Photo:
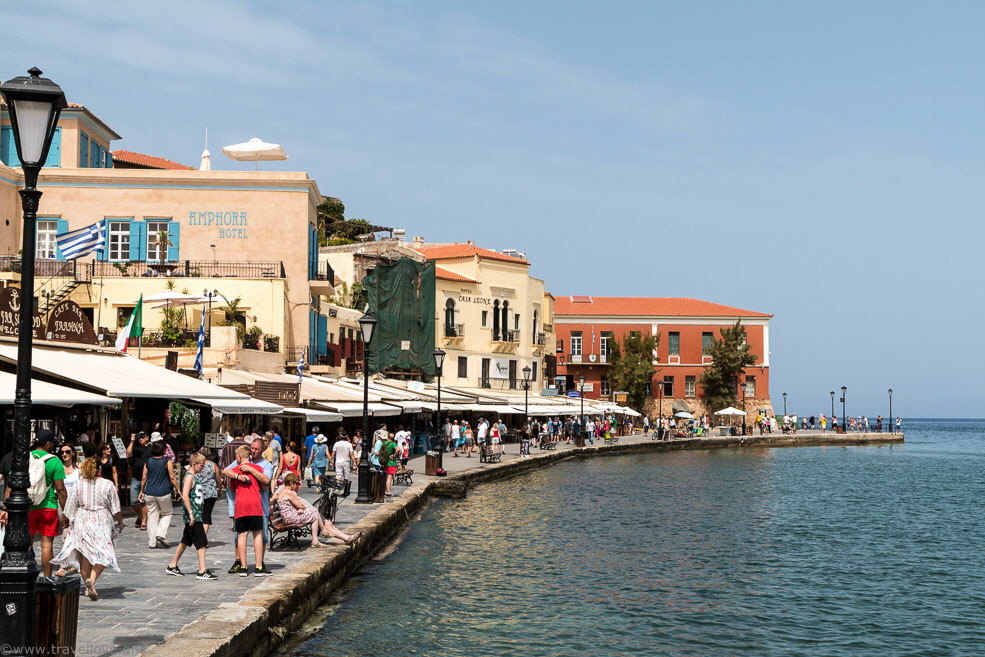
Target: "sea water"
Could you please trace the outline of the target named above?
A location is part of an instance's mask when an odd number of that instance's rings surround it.
[[[293,655],[448,656],[563,655],[601,657],[632,655],[714,656],[741,655],[797,655],[840,656],[985,654],[985,529],[981,501],[985,492],[985,420],[908,421],[905,444],[896,446],[714,449],[571,460],[510,480],[479,485],[466,499],[440,502],[425,512],[396,550],[366,569],[322,608],[315,634],[290,650]]]

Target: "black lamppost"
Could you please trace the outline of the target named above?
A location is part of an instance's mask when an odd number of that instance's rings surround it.
[[[584,446],[586,431],[585,424],[586,426],[584,411],[584,390],[585,376],[582,375],[578,377],[579,383],[579,395],[581,407],[580,414],[580,429],[578,438],[576,440],[576,446],[580,447]]]
[[[842,432],[847,433],[848,423],[847,425],[846,399],[847,387],[843,386],[841,389],[842,394],[841,401],[843,405],[843,417]]]
[[[658,392],[658,406],[659,414],[658,437],[662,438],[664,429],[663,424],[662,401],[663,394],[664,388],[664,381],[657,382]]]
[[[889,402],[889,416],[888,421],[891,433],[895,433],[895,427],[893,423],[892,400],[892,396],[893,392],[892,388],[888,388]]]
[[[446,352],[440,349],[436,349],[433,354],[436,369],[437,381],[437,428],[438,436],[437,445],[438,459],[436,467],[440,468],[443,467],[444,435],[441,413],[441,378]]]
[[[740,382],[740,386],[742,397],[743,423],[742,436],[746,435],[747,430],[746,417],[746,386],[744,381]]]
[[[834,391],[830,391],[831,401],[831,418],[834,418],[834,409],[835,393]]]
[[[205,289],[202,296],[208,300],[208,320],[207,339],[209,347],[211,347],[211,314],[213,298],[221,296],[217,289],[212,291]]]
[[[358,319],[364,344],[363,372],[364,378],[363,421],[363,430],[364,442],[368,441],[370,452],[375,441],[371,438],[368,403],[368,388],[370,345],[377,319],[371,315],[367,314]],[[354,502],[358,504],[367,504],[372,503],[369,457],[360,460],[358,468],[358,487],[357,496]]]
[[[7,104],[17,153],[24,176],[24,189],[20,191],[23,212],[22,263],[14,419],[12,463],[6,507],[9,514],[0,569],[0,643],[26,651],[33,645],[35,581],[39,571],[30,549],[28,515],[32,502],[27,492],[30,483],[28,461],[31,438],[31,404],[35,252],[37,211],[42,193],[37,188],[39,173],[46,160],[60,114],[67,104],[62,88],[41,76],[41,70],[33,68],[28,71],[30,77],[17,77],[0,85],[0,92]]]
[[[525,407],[524,426],[527,426],[529,422],[528,409],[529,378],[532,370],[529,366],[525,366],[522,370],[523,376],[525,396]]]
[[[784,415],[787,415],[787,394],[788,393],[784,392],[782,394],[784,406]]]

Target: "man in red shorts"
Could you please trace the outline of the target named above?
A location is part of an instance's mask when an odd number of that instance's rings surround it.
[[[50,578],[52,574],[51,560],[53,556],[53,538],[58,535],[60,526],[68,526],[68,519],[60,515],[59,507],[64,508],[67,500],[67,494],[64,484],[65,472],[60,459],[50,453],[55,441],[54,434],[50,429],[39,430],[32,445],[31,459],[44,459],[44,475],[47,488],[47,493],[41,502],[31,507],[28,517],[29,532],[33,543],[35,536],[41,536],[41,563],[44,577]]]
[[[261,485],[259,479],[263,474],[262,469],[257,465],[250,462],[251,448],[243,444],[235,449],[236,463],[222,471],[227,478],[235,497],[234,516],[235,529],[237,534],[236,561],[230,573],[245,577],[249,575],[246,558],[247,550],[247,533],[252,536],[255,559],[254,577],[270,576],[270,572],[264,565],[263,525],[264,515],[261,498]]]

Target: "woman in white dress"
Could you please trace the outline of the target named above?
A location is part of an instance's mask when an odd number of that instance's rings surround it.
[[[111,481],[97,477],[98,458],[87,458],[80,467],[81,478],[72,489],[66,502],[65,515],[69,518],[71,531],[67,536],[59,553],[51,562],[61,565],[79,566],[85,586],[85,594],[92,600],[99,599],[95,584],[105,567],[109,567],[119,572],[114,545],[114,519],[117,533],[124,528],[119,498],[115,487]]]
[[[80,473],[77,461],[77,453],[72,444],[68,443],[63,443],[57,450],[57,454],[63,466],[65,473],[64,483],[66,491],[66,495],[70,494],[73,487],[78,481],[80,477]],[[78,572],[74,566],[64,566],[55,572],[55,576],[64,576]],[[63,537],[66,541],[68,537],[68,531],[67,529]]]

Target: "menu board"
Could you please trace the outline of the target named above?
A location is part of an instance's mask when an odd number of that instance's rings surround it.
[[[113,435],[110,439],[116,450],[118,458],[123,459],[127,459],[126,448],[121,439]]]

